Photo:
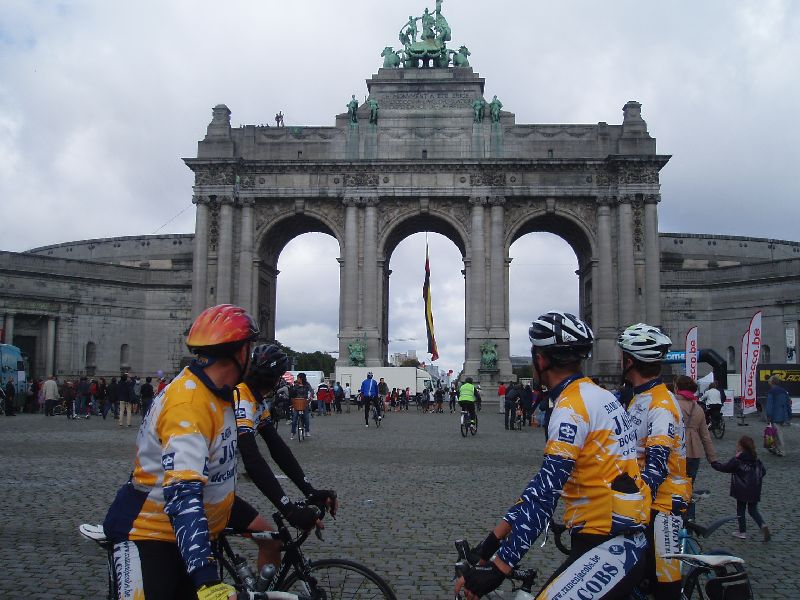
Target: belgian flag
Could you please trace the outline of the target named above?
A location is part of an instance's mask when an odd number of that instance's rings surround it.
[[[427,352],[431,355],[431,361],[436,361],[439,357],[435,338],[430,287],[430,271],[428,249],[427,242],[426,245],[425,276],[423,288],[423,295],[428,346]]]

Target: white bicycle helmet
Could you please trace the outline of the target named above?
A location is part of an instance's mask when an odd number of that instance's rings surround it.
[[[672,343],[671,339],[658,328],[642,323],[628,326],[620,335],[618,339],[618,345],[624,352],[631,355],[635,359],[647,363],[660,362],[670,349]]]
[[[529,337],[534,349],[540,351],[550,357],[554,362],[562,364],[576,362],[589,358],[591,355],[594,338],[592,330],[584,321],[572,314],[558,311],[550,311],[540,316],[534,321],[529,329]]]

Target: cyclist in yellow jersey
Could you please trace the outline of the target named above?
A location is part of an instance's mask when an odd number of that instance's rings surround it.
[[[265,345],[254,347],[251,355],[250,366],[243,382],[236,387],[234,398],[239,452],[246,470],[255,485],[280,511],[291,525],[303,530],[310,530],[315,524],[322,529],[316,508],[293,503],[285,493],[270,467],[261,454],[256,443],[256,432],[263,438],[274,461],[304,495],[310,504],[327,505],[334,517],[337,509],[336,493],[332,490],[317,490],[313,487],[289,448],[277,432],[273,425],[268,398],[274,391],[288,365],[288,358],[278,345]],[[241,507],[233,513],[239,515],[238,522],[228,524],[238,531],[263,531],[272,529],[266,520],[253,508],[237,496],[236,501]],[[280,543],[270,542],[260,542],[258,568],[269,562],[279,566],[280,558]]]
[[[458,402],[461,408],[469,413],[470,419],[473,423],[477,423],[477,416],[475,408],[476,398],[477,392],[471,377],[467,377],[459,388],[458,395]]]
[[[682,525],[682,516],[686,509],[691,495],[691,484],[686,471],[685,429],[680,408],[676,399],[660,379],[662,360],[671,347],[671,339],[656,327],[640,323],[627,328],[619,335],[618,344],[622,351],[623,378],[632,385],[634,395],[628,407],[628,413],[637,432],[637,455],[642,475],[652,492],[652,508],[648,536],[648,577],[656,600],[678,600],[681,596],[681,579],[680,560],[662,558],[665,554],[680,553],[678,533]]]
[[[211,543],[233,517],[236,474],[237,439],[233,403],[233,390],[247,370],[251,341],[257,338],[259,330],[254,320],[244,309],[230,305],[220,305],[204,310],[191,327],[185,343],[198,357],[176,377],[154,401],[139,430],[134,468],[129,480],[119,491],[109,510],[103,525],[107,538],[112,542],[118,599],[125,600],[222,600],[236,597],[236,589],[221,582]]]
[[[542,466],[517,501],[479,547],[480,556],[485,563],[471,570],[456,585],[456,593],[465,588],[469,600],[483,596],[497,588],[530,548],[552,516],[560,496],[566,504],[564,522],[571,534],[571,554],[555,572],[537,598],[541,600],[566,600],[584,598],[626,600],[632,588],[643,576],[646,542],[644,533],[649,515],[649,491],[641,478],[636,459],[636,431],[631,427],[627,414],[614,396],[580,373],[581,362],[592,354],[593,332],[583,321],[569,313],[549,312],[539,317],[530,327],[533,366],[538,383],[547,386],[554,406],[549,423],[549,432]]]

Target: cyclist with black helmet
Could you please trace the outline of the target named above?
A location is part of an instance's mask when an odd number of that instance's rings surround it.
[[[547,386],[554,405],[549,424],[549,434],[542,466],[517,501],[479,547],[479,553],[485,564],[472,569],[456,585],[457,593],[463,586],[469,599],[480,597],[496,589],[548,524],[560,496],[565,502],[564,523],[571,533],[571,551],[566,561],[558,568],[537,597],[541,600],[559,598],[627,599],[629,592],[641,577],[646,542],[644,532],[649,514],[649,491],[641,479],[635,453],[635,433],[624,410],[611,393],[595,384],[581,373],[581,362],[590,356],[594,338],[590,327],[571,313],[549,312],[534,321],[529,331],[534,372],[539,383]]]
[[[647,533],[649,545],[647,556],[648,577],[656,600],[678,600],[681,596],[681,564],[680,560],[663,558],[664,554],[680,553],[679,532],[682,526],[682,517],[691,496],[691,484],[686,472],[685,428],[679,404],[660,377],[662,361],[672,344],[671,339],[658,328],[642,323],[628,326],[618,337],[618,344],[622,351],[623,379],[632,386],[633,396],[627,410],[637,434],[637,455],[643,478],[650,488],[652,496],[652,508]]]
[[[236,589],[221,582],[218,567],[212,551],[212,542],[228,523],[234,506],[237,452],[236,424],[233,406],[233,391],[247,372],[251,343],[259,334],[258,325],[244,309],[228,304],[205,309],[196,319],[185,342],[196,357],[154,400],[139,429],[135,464],[129,480],[117,493],[103,524],[106,536],[113,544],[118,599],[126,600],[158,598],[202,600],[222,600],[236,597]]]
[[[234,395],[239,450],[247,473],[258,488],[286,518],[291,525],[302,530],[309,530],[315,525],[323,527],[322,522],[318,520],[316,508],[291,502],[258,448],[255,436],[256,432],[263,438],[274,461],[304,495],[310,504],[327,505],[334,516],[338,505],[334,490],[316,490],[311,484],[291,451],[272,424],[271,405],[268,399],[274,392],[288,366],[288,358],[278,345],[258,345],[253,349],[248,370],[243,382],[237,386]],[[239,531],[263,531],[272,529],[268,523],[254,508],[237,496],[229,525]],[[269,562],[280,565],[280,544],[275,542],[259,543],[258,568]]]

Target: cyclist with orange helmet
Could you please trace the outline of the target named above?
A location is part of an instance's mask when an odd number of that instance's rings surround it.
[[[237,431],[233,405],[233,391],[247,372],[251,343],[260,334],[256,322],[244,309],[231,305],[220,305],[203,310],[191,327],[185,343],[197,357],[155,399],[138,432],[135,464],[128,482],[120,488],[103,524],[106,535],[113,544],[118,599],[162,599],[223,600],[236,597],[235,589],[221,582],[211,543],[233,517],[237,453]]]

